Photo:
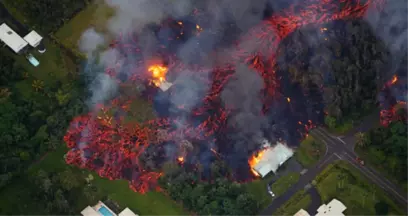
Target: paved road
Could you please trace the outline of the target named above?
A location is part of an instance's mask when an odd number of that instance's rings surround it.
[[[343,160],[348,162],[363,173],[368,179],[382,188],[396,201],[400,203],[404,206],[408,204],[406,195],[404,191],[399,189],[396,185],[389,181],[374,170],[366,166],[361,166],[356,160],[357,155],[354,152],[354,146],[355,142],[347,142],[328,133],[328,131],[322,128],[317,128],[310,131],[310,134],[317,139],[323,142],[326,146],[326,151],[323,157],[314,167],[309,169],[304,175],[302,175],[297,183],[289,188],[283,195],[275,198],[269,206],[260,213],[260,215],[270,215],[274,212],[291,197],[298,191],[305,188],[327,165],[337,160]],[[364,127],[368,127],[369,124],[363,123]]]

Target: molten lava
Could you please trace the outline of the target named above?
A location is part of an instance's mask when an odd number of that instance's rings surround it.
[[[276,92],[279,86],[280,78],[276,76],[276,50],[281,41],[296,29],[309,24],[320,24],[340,19],[359,18],[363,16],[370,6],[381,10],[384,0],[351,1],[345,0],[325,0],[319,1],[311,0],[307,3],[304,1],[278,13],[253,28],[239,40],[230,61],[219,63],[212,68],[208,68],[195,65],[186,65],[177,60],[174,53],[164,52],[168,61],[165,66],[161,64],[149,64],[147,71],[151,73],[148,79],[157,87],[165,81],[167,72],[172,70],[175,74],[185,71],[195,71],[192,75],[210,87],[200,106],[192,108],[188,116],[171,116],[140,123],[129,123],[126,118],[126,113],[130,111],[131,96],[120,97],[101,107],[106,111],[96,117],[91,113],[74,118],[69,129],[63,139],[71,150],[64,156],[67,163],[95,171],[101,176],[110,179],[118,179],[123,178],[129,180],[130,186],[133,190],[143,193],[152,189],[158,190],[157,180],[162,174],[159,170],[160,166],[151,168],[151,164],[141,160],[152,147],[156,147],[154,158],[148,160],[159,163],[165,158],[163,143],[170,141],[178,141],[182,138],[188,140],[193,140],[208,143],[216,143],[218,134],[222,134],[226,129],[228,118],[233,111],[228,105],[222,106],[219,98],[224,87],[233,75],[237,64],[248,64],[260,74],[264,81],[264,88],[261,95],[264,104],[263,113],[267,113],[272,101],[283,96]],[[124,56],[141,52],[142,47],[138,42],[137,36],[130,34],[128,39],[122,34],[110,44],[110,48],[119,50]],[[129,80],[123,81],[117,77],[121,68],[118,63],[105,71],[124,86],[133,86],[135,80],[147,80],[137,73],[131,73]],[[248,159],[249,166],[254,175],[260,176],[253,168],[262,157],[265,150],[261,150]],[[180,163],[187,163],[189,159],[188,154],[174,160]],[[146,64],[145,60],[137,59],[135,63],[135,70]],[[168,41],[176,40],[184,33],[181,29],[177,35],[169,36]],[[184,28],[183,21],[175,22],[176,28]],[[196,23],[194,31],[198,33],[204,30]],[[220,159],[222,155],[212,148],[207,147]],[[307,130],[312,126],[311,121],[302,130]],[[184,104],[178,104],[178,109],[183,110]],[[176,127],[180,122],[184,122],[183,127]],[[160,49],[165,50],[166,46],[162,45]],[[291,102],[291,98],[286,98],[287,102]],[[252,47],[247,47],[249,41]],[[159,133],[164,130],[169,132]],[[207,80],[210,74],[211,80]],[[108,114],[107,110],[113,112]]]

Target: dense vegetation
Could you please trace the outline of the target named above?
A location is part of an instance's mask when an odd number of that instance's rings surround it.
[[[389,175],[398,182],[405,187],[407,182],[407,153],[408,149],[407,145],[408,141],[407,136],[407,122],[402,120],[393,122],[387,127],[383,127],[383,126],[372,129],[366,133],[360,133],[356,134],[357,144],[357,150],[363,154],[370,163]],[[399,113],[401,115],[406,115],[406,110],[402,109]]]
[[[211,182],[200,181],[201,175],[199,172],[189,172],[177,165],[167,164],[166,173],[160,180],[160,184],[173,199],[182,203],[184,207],[201,215],[253,215],[257,213],[258,209],[258,204],[253,196],[247,192],[243,184],[232,182],[225,177],[228,173],[227,168],[220,162],[214,162],[211,166]]]
[[[59,1],[51,0],[38,0],[34,1],[22,0],[9,0],[5,2],[9,4],[14,8],[17,9],[23,13],[29,20],[30,24],[43,31],[47,33],[55,31],[61,26],[68,21],[78,12],[84,8],[91,0],[57,0]]]
[[[80,99],[79,83],[67,80],[67,82],[45,83],[32,77],[12,58],[6,55],[7,52],[1,51],[0,57],[0,101],[0,188],[4,186],[12,177],[13,175],[18,173],[49,150],[53,150],[62,144],[62,137],[65,133],[68,123],[74,116],[83,111],[83,103]]]
[[[305,90],[313,86],[318,86],[321,90],[325,112],[328,114],[326,118],[326,124],[333,128],[349,119],[356,119],[368,110],[374,107],[376,103],[376,97],[386,78],[383,70],[388,60],[388,53],[383,43],[376,38],[369,25],[363,21],[359,20],[350,20],[346,21],[338,21],[327,24],[323,26],[316,26],[306,27],[298,30],[282,42],[278,58],[278,64],[281,71],[288,71],[293,81],[301,84]]]

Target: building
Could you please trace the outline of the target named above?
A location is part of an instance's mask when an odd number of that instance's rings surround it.
[[[300,209],[294,216],[310,216],[310,214],[305,210],[304,209]]]
[[[334,199],[327,204],[328,205],[324,204],[322,205],[318,208],[316,216],[344,216],[343,212],[347,209],[345,205],[343,203],[336,199]]]
[[[86,207],[85,209],[81,211],[81,214],[84,216],[139,216],[136,214],[128,208],[126,208],[121,212],[118,214],[114,213],[110,208],[106,206],[103,202],[99,201],[96,205],[92,207],[90,206]]]
[[[23,52],[27,46],[28,45],[27,41],[26,41],[12,29],[6,24],[4,23],[0,25],[0,40],[5,43],[8,47],[16,53],[19,54]]]
[[[40,45],[43,38],[37,32],[33,30],[24,37],[24,39],[31,47],[36,48],[37,48],[40,53],[44,53],[46,51],[44,47]]]
[[[159,88],[164,92],[166,92],[173,84],[165,80],[164,80],[160,83]]]
[[[326,204],[321,205],[317,210],[317,213],[314,215],[317,216],[345,216],[343,212],[348,208],[343,204],[343,203],[336,199],[333,199],[333,200],[326,205]],[[310,214],[306,211],[304,209],[300,209],[294,216],[310,216]]]
[[[264,149],[262,152],[262,156],[260,157],[258,162],[257,162],[253,168],[253,170],[257,172],[261,177],[264,177],[271,172],[277,173],[276,172],[279,167],[291,157],[294,155],[293,150],[286,145],[286,144],[279,142],[274,146],[272,148],[268,141],[265,140],[261,143],[263,143]]]

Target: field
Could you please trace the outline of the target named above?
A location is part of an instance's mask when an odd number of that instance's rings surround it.
[[[75,51],[77,51],[78,47],[78,42],[83,32],[87,30],[88,28],[93,27],[96,31],[101,32],[106,32],[106,23],[109,18],[114,14],[114,10],[105,4],[98,1],[94,2],[96,3],[91,4],[86,8],[80,12],[72,19],[66,24],[56,32],[54,36],[66,47]]]
[[[335,198],[344,203],[347,208],[344,215],[377,215],[374,207],[377,202],[386,202],[389,206],[389,215],[405,215],[403,210],[393,202],[381,188],[374,184],[372,184],[357,170],[346,162],[338,162],[328,166],[322,173],[317,176],[314,182],[316,183],[316,187],[321,197],[323,203],[327,203]]]
[[[310,134],[309,136],[307,136],[305,140],[302,141],[299,147],[296,151],[295,153],[295,157],[299,163],[303,165],[304,167],[308,167],[312,166],[320,160],[320,159],[324,154],[326,150],[326,149],[325,145],[321,142],[316,141]]]
[[[285,193],[292,185],[296,184],[300,177],[300,173],[292,172],[293,173],[289,173],[286,175],[281,177],[271,185],[271,188],[273,192],[274,192],[276,196],[279,196]]]

